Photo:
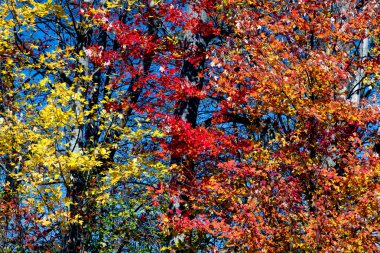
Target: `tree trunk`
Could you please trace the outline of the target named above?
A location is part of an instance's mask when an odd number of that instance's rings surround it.
[[[204,78],[198,75],[203,72],[205,67],[205,59],[201,59],[201,61],[195,64],[190,61],[191,57],[198,56],[203,56],[206,50],[207,45],[207,41],[205,37],[199,33],[194,34],[188,30],[185,34],[184,49],[187,54],[182,66],[181,73],[181,77],[187,81],[198,90],[202,89],[204,85]],[[188,97],[186,100],[178,102],[175,112],[175,116],[189,124],[195,129],[197,125],[198,109],[200,103],[200,99],[196,97]],[[171,157],[171,164],[176,164],[186,168],[184,176],[187,183],[191,182],[195,173],[195,169],[194,162],[185,155],[183,153],[181,157]],[[179,197],[182,202],[180,203],[176,203],[171,207],[173,210],[175,205],[183,214],[187,211],[189,206],[191,206],[189,198],[182,193]],[[196,247],[192,247],[192,240],[191,235],[187,238],[184,238],[185,247],[181,250],[175,252],[196,252]],[[202,22],[206,22],[206,15],[203,13],[195,13],[191,5],[187,5],[187,13],[191,16],[200,18]],[[177,240],[173,230],[167,238],[167,246],[173,245],[175,240]],[[183,146],[178,139],[173,138],[173,143]],[[174,182],[174,184],[181,184],[178,182]]]

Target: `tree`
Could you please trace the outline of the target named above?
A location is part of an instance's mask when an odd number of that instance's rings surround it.
[[[111,33],[104,32],[98,17],[105,19],[106,8],[109,15],[121,21],[119,29],[132,27],[127,31],[142,43],[148,44],[155,39],[155,23],[148,15],[152,7],[143,2],[126,2],[113,7],[111,2],[94,3],[61,1],[44,3],[7,1],[2,4],[2,41],[1,56],[4,61],[1,80],[2,91],[1,136],[0,152],[5,174],[1,209],[7,214],[2,223],[2,237],[6,239],[2,251],[41,251],[52,250],[66,252],[106,252],[110,250],[127,251],[151,251],[158,248],[160,230],[151,224],[157,219],[158,210],[165,206],[156,207],[151,204],[152,200],[146,188],[162,180],[167,170],[150,152],[154,147],[153,138],[159,138],[161,134],[157,129],[152,127],[144,113],[135,114],[135,104],[141,92],[140,81],[148,75],[151,62],[151,49],[145,49],[132,40],[127,48]],[[147,19],[129,20],[137,12],[145,13]],[[133,25],[142,27],[140,32],[133,31]],[[94,10],[94,5],[104,10]]]
[[[363,99],[349,102],[356,93],[376,95],[377,71],[378,52],[376,48],[379,30],[375,26],[379,14],[377,4],[370,1],[366,3],[319,1],[311,3],[293,3],[285,1],[230,1],[219,4],[201,2],[197,5],[198,13],[205,12],[218,32],[211,45],[191,47],[200,59],[192,56],[194,69],[187,70],[186,59],[182,69],[192,77],[185,76],[197,89],[199,96],[188,95],[188,108],[192,102],[197,109],[181,117],[185,122],[176,119],[169,122],[173,140],[165,146],[175,159],[173,168],[177,178],[169,183],[168,190],[180,204],[167,216],[176,234],[172,242],[183,241],[176,246],[188,252],[206,248],[229,248],[238,251],[302,252],[307,251],[374,251],[378,250],[378,181],[378,154],[373,152],[372,146],[378,137],[378,109],[375,97],[357,96]],[[370,56],[363,60],[357,52],[370,37],[372,42]],[[200,26],[196,32],[206,37],[203,33],[210,30]],[[203,106],[198,109],[197,102]]]
[[[6,214],[0,222],[4,251],[120,252],[156,252],[160,251],[193,252],[205,251],[268,252],[315,252],[319,251],[376,252],[379,246],[379,190],[378,117],[379,8],[376,1],[211,1],[207,0],[187,1],[18,1],[10,0],[1,4],[0,44],[1,68],[0,152],[3,172],[0,209]]]

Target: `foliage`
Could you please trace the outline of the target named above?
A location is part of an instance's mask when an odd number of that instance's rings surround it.
[[[5,241],[2,250],[7,251],[43,251],[51,249],[64,252],[95,251],[107,252],[117,248],[121,250],[154,249],[155,244],[150,244],[161,232],[150,224],[157,219],[160,208],[151,205],[151,197],[145,188],[163,180],[167,171],[164,165],[150,154],[154,144],[144,145],[161,136],[159,131],[153,128],[145,116],[133,115],[126,107],[117,109],[119,101],[126,101],[131,95],[129,90],[110,86],[118,74],[111,66],[88,62],[88,48],[100,42],[109,43],[105,33],[85,39],[86,29],[95,25],[91,19],[81,16],[79,5],[64,5],[60,3],[15,2],[11,1],[3,4],[3,47],[1,53],[3,62],[1,75],[2,97],[0,154],[3,162],[4,185],[2,191],[2,209],[6,215],[2,224],[2,236],[10,239]],[[139,63],[129,65],[123,64],[122,68],[139,68]],[[144,237],[147,242],[139,242]]]
[[[1,249],[6,252],[29,251],[94,252],[198,252],[202,251],[271,252],[375,252],[379,250],[380,169],[378,85],[379,71],[379,5],[374,1],[248,1],[244,0],[220,1],[199,0],[195,1],[20,1],[2,1],[0,12],[0,58],[1,64],[0,153],[2,169],[1,208],[4,215],[0,222],[2,236]]]

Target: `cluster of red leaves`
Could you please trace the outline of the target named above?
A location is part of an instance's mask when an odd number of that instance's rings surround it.
[[[380,17],[375,1],[369,1],[361,10],[355,0],[345,3],[322,1],[292,3],[281,1],[197,1],[192,4],[192,12],[185,12],[179,7],[164,3],[157,5],[154,14],[159,16],[163,26],[176,33],[187,32],[212,42],[205,48],[186,42],[175,44],[168,34],[157,39],[137,29],[138,25],[106,20],[102,29],[115,33],[120,47],[128,49],[127,55],[140,59],[152,53],[152,74],[145,74],[143,100],[137,112],[148,115],[168,137],[162,139],[159,157],[170,157],[174,180],[150,190],[156,195],[169,194],[175,208],[170,208],[163,218],[165,225],[185,235],[185,247],[196,245],[204,233],[223,240],[221,247],[229,247],[245,251],[285,252],[322,250],[351,252],[376,251],[379,229],[379,157],[370,147],[374,143],[361,141],[366,137],[378,138],[368,125],[376,124],[380,114],[379,108],[367,101],[356,104],[346,98],[358,67],[369,69],[370,74],[379,70],[376,57],[363,61],[351,55],[357,40],[363,39],[366,30],[370,30],[367,36],[379,36],[379,31],[375,26]],[[202,122],[201,107],[211,121],[206,124],[195,124],[188,121],[173,108],[193,101],[202,101],[196,107],[198,123]],[[101,65],[108,61],[122,60],[126,52],[121,50],[118,55],[111,51],[101,53],[94,49],[95,55],[91,60]],[[193,66],[191,78],[179,70],[187,63]],[[138,16],[137,21],[144,23],[150,16]],[[113,110],[118,109],[120,102],[108,105]],[[160,203],[153,196],[155,206]]]

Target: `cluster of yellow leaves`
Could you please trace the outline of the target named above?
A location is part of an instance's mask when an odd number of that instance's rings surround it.
[[[100,129],[119,129],[124,133],[119,139],[115,138],[114,143],[100,144],[93,148],[74,148],[73,143],[78,141],[79,136],[73,136],[74,131],[87,123],[85,119],[91,112],[82,110],[86,102],[81,93],[76,91],[74,87],[69,87],[64,83],[51,83],[52,88],[45,99],[46,103],[42,108],[35,104],[29,104],[27,115],[3,114],[2,123],[0,127],[0,137],[2,141],[0,145],[0,154],[16,156],[15,171],[12,176],[21,183],[19,190],[20,194],[27,196],[24,203],[36,207],[38,212],[47,212],[40,221],[42,225],[46,226],[61,219],[69,219],[70,205],[74,204],[69,197],[64,197],[69,188],[73,186],[70,171],[88,172],[89,177],[93,169],[102,165],[102,158],[108,158],[111,148],[117,147],[119,140],[138,141],[146,137],[149,132],[140,130],[135,132],[126,127],[123,128],[112,124],[114,115],[103,110],[100,117],[101,121]],[[89,197],[97,198],[98,204],[104,204],[110,199],[107,190],[122,180],[126,180],[132,176],[137,177],[142,173],[154,169],[165,173],[165,168],[163,164],[150,162],[147,155],[138,155],[122,163],[116,163],[110,164],[108,169],[104,170],[102,178],[95,187],[89,190]],[[41,88],[51,82],[45,77],[40,82],[29,86]],[[161,136],[157,130],[152,132],[152,136]],[[109,99],[105,98],[102,102],[106,103]]]
[[[52,3],[52,0],[49,0],[43,3],[38,2],[33,0],[23,0],[19,1],[11,0],[7,0],[3,6],[8,8],[14,16],[14,20],[16,20],[19,25],[23,25],[30,26],[35,22],[37,18],[40,18],[48,15],[52,13],[61,18],[66,16],[63,11],[62,7],[60,5]],[[23,3],[20,8],[19,3]]]
[[[8,58],[1,74],[10,76],[9,83],[3,84],[13,88],[15,79],[26,80],[20,88],[6,90],[1,94],[0,98],[13,97],[13,106],[0,113],[0,155],[9,157],[13,167],[11,175],[18,183],[18,191],[24,203],[40,214],[37,222],[45,227],[55,225],[65,226],[74,222],[81,224],[84,220],[77,214],[72,216],[70,208],[76,205],[71,198],[69,192],[73,185],[72,171],[79,171],[89,177],[85,179],[90,181],[94,171],[101,166],[106,166],[101,175],[94,176],[98,182],[87,190],[87,198],[94,198],[101,206],[111,202],[108,190],[121,181],[125,181],[132,176],[137,178],[144,173],[155,170],[161,170],[162,175],[166,173],[163,164],[149,161],[148,154],[136,154],[132,158],[118,162],[114,161],[106,165],[102,162],[109,157],[112,149],[118,149],[119,142],[138,142],[150,135],[157,137],[162,135],[157,131],[143,130],[133,131],[124,125],[115,124],[115,120],[124,117],[121,113],[108,112],[103,108],[106,103],[115,100],[106,96],[101,102],[90,109],[85,110],[88,103],[85,97],[84,84],[92,81],[92,75],[82,75],[75,78],[72,85],[56,81],[53,76],[46,76],[40,80],[30,79],[27,73],[34,69],[43,68],[47,69],[49,74],[57,75],[59,70],[70,76],[66,63],[84,56],[83,52],[75,54],[71,48],[66,48],[66,53],[59,49],[40,55],[38,63],[32,63],[17,67],[12,59]],[[105,137],[113,137],[113,142],[100,142],[95,146],[79,147],[79,143],[83,137],[81,130],[86,124],[90,124],[95,120],[99,125],[99,130]],[[88,72],[83,65],[79,65],[74,71],[80,73]],[[111,136],[113,131],[120,131],[120,136]],[[46,12],[39,10],[40,15]],[[5,34],[11,38],[11,33]]]

